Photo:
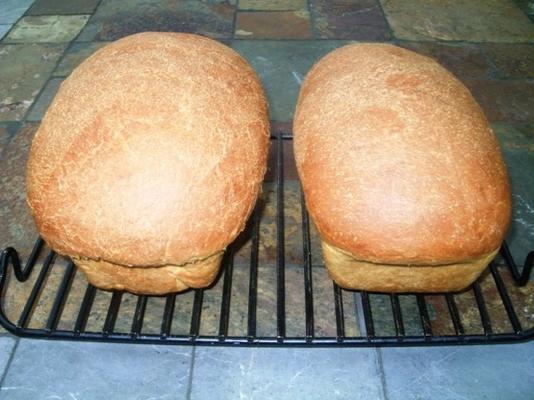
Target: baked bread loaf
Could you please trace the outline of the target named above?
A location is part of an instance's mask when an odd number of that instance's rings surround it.
[[[473,282],[496,254],[508,228],[511,209],[511,197],[507,173],[498,143],[482,111],[466,87],[435,61],[410,51],[386,44],[354,44],[333,51],[317,63],[305,78],[298,101],[294,124],[295,156],[308,210],[321,236],[324,258],[331,277],[344,288],[389,292],[437,292],[461,290]]]
[[[27,170],[27,200],[37,227],[45,241],[57,252],[71,257],[92,284],[100,288],[124,290],[145,294],[161,294],[208,286],[216,277],[225,248],[243,229],[257,198],[265,171],[269,140],[267,105],[260,82],[251,67],[233,50],[208,38],[182,33],[142,33],[123,38],[99,50],[80,65],[64,82],[47,112],[33,141]]]

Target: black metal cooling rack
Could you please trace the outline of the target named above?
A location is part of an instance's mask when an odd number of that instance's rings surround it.
[[[236,317],[243,321],[240,332],[229,333],[230,316],[233,310],[232,287],[234,280],[234,249],[230,245],[218,282],[222,287],[217,305],[216,332],[207,334],[201,331],[205,297],[211,289],[201,289],[182,294],[167,295],[157,318],[158,331],[144,332],[144,322],[148,319],[147,303],[152,296],[135,296],[135,307],[126,329],[115,326],[125,293],[113,292],[106,306],[105,317],[98,329],[88,329],[87,325],[98,293],[106,293],[85,282],[85,292],[68,317],[73,322],[69,329],[61,328],[60,323],[65,317],[65,303],[72,294],[72,284],[76,271],[73,264],[57,265],[55,252],[47,249],[41,238],[37,240],[29,257],[23,267],[15,249],[7,248],[2,252],[0,267],[0,324],[13,334],[23,337],[91,341],[167,344],[300,346],[390,346],[505,343],[531,339],[534,335],[534,321],[522,322],[517,310],[522,310],[526,304],[519,304],[510,293],[527,284],[534,262],[534,251],[529,254],[522,269],[518,268],[506,243],[502,244],[500,265],[492,261],[485,279],[490,279],[495,290],[488,292],[483,289],[480,280],[467,289],[474,299],[469,309],[459,308],[457,303],[458,293],[434,294],[381,294],[362,291],[347,291],[332,283],[329,298],[320,300],[329,303],[335,314],[333,330],[326,334],[318,329],[318,315],[314,310],[319,301],[314,294],[313,270],[310,234],[310,223],[301,199],[301,214],[303,265],[299,266],[302,278],[300,282],[291,282],[303,286],[303,301],[290,315],[303,314],[304,324],[300,335],[288,334],[287,286],[287,266],[285,261],[284,204],[284,172],[283,141],[292,139],[291,135],[279,134],[272,137],[276,156],[276,245],[275,286],[272,290],[275,301],[272,330],[268,335],[258,331],[259,318],[258,285],[261,210],[257,208],[252,216],[250,261],[247,267],[248,293],[247,303]],[[34,284],[25,292],[24,306],[10,319],[6,310],[6,293],[8,286],[22,284],[35,274]],[[62,276],[50,299],[47,315],[40,324],[35,322],[34,313],[52,270],[57,268]],[[438,312],[439,319],[448,321],[452,329],[449,333],[436,332],[433,328],[436,311],[426,302],[429,297],[440,297],[446,306]],[[382,323],[383,306],[379,317],[372,301],[378,297],[384,300],[392,327],[387,331],[375,328]],[[180,333],[173,332],[176,310],[190,307],[186,329]],[[507,319],[503,328],[495,329],[495,319],[487,305],[497,302],[504,309],[499,318]],[[480,330],[466,329],[464,316],[466,312],[479,321]],[[412,299],[414,305],[408,314],[401,304],[405,299]],[[415,333],[405,325],[407,320],[417,324],[420,329]],[[512,279],[503,279],[504,269],[509,269]],[[182,302],[186,295],[193,300]],[[358,325],[356,330],[347,324]],[[8,279],[11,272],[16,279]],[[351,304],[347,308],[347,298]]]

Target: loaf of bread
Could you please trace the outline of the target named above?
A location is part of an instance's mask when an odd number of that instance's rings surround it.
[[[33,141],[27,172],[27,200],[37,227],[45,241],[57,252],[71,257],[92,284],[100,288],[123,290],[143,294],[161,294],[208,286],[216,277],[225,248],[243,229],[258,196],[265,171],[269,140],[269,129],[266,100],[260,83],[252,68],[233,50],[210,39],[190,34],[168,33],[141,33],[124,38],[106,46],[84,61],[64,82],[47,112]]]
[[[433,60],[410,51],[386,44],[354,44],[333,51],[317,63],[307,75],[300,93],[294,123],[295,156],[308,210],[321,236],[324,258],[331,277],[344,288],[386,292],[440,292],[461,290],[473,282],[495,256],[508,228],[511,210],[511,197],[507,173],[498,143],[482,111],[466,87],[450,73]]]

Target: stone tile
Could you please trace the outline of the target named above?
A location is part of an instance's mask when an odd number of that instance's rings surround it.
[[[28,16],[23,18],[17,23],[4,40],[7,43],[60,43],[69,42],[76,37],[86,23],[89,18],[89,15],[69,15],[65,16],[59,15],[51,15],[49,16]]]
[[[37,236],[34,225],[25,201],[25,175],[27,159],[33,136],[37,128],[37,124],[24,124],[15,135],[5,150],[0,165],[0,210],[0,220],[2,227],[2,234],[0,237],[0,249],[11,246],[21,251],[22,255],[28,256]]]
[[[274,265],[262,265],[258,268],[257,297],[257,335],[263,337],[276,337],[277,329],[276,309],[277,305],[277,284],[276,269]],[[306,333],[305,322],[304,269],[299,266],[286,266],[285,273],[285,279],[286,335],[293,337],[304,337]],[[314,328],[316,337],[334,337],[336,333],[336,326],[332,282],[324,268],[313,268],[314,307]],[[233,336],[246,336],[247,328],[249,277],[249,267],[235,266],[232,275],[232,292],[228,335]],[[214,287],[204,293],[204,303],[202,312],[201,335],[216,335],[218,332],[222,294],[223,278],[221,278]],[[355,322],[355,312],[347,301],[345,309],[347,321],[347,336],[357,336]]]
[[[479,79],[475,80],[465,79],[463,81],[470,90],[483,109],[488,119],[492,122],[534,122],[534,82],[530,80],[501,80]]]
[[[479,78],[488,77],[492,71],[492,67],[483,51],[477,45],[461,44],[463,45],[431,42],[399,42],[398,45],[434,59],[458,77],[463,78]]]
[[[153,398],[186,399],[192,349],[188,347],[161,347],[142,345],[58,342],[52,341],[21,340],[0,391],[0,396],[15,400],[20,399],[101,399],[105,398],[126,399],[145,399]]]
[[[494,124],[493,128],[500,141],[504,157],[507,164],[511,183],[513,207],[512,212],[512,224],[508,234],[507,240],[513,254],[517,259],[518,264],[522,264],[529,251],[534,250],[534,188],[532,184],[532,171],[534,171],[534,125],[515,126],[508,124]]]
[[[16,339],[12,336],[5,335],[7,336],[0,336],[0,379],[4,375],[5,371],[14,348],[16,343]]]
[[[499,271],[519,320],[524,330],[534,328],[534,281],[529,282],[525,287],[518,287],[508,269],[504,266],[500,266]],[[493,333],[512,333],[513,329],[492,275],[487,269],[478,280],[484,299]],[[483,335],[484,331],[480,314],[478,310],[473,290],[470,289],[454,295],[454,299],[460,314],[460,319],[467,334],[474,334]],[[425,299],[429,308],[432,328],[434,334],[454,335],[454,329],[445,298],[439,295],[426,295]],[[500,264],[499,258],[496,263]]]
[[[506,78],[534,78],[534,44],[485,44],[483,47],[490,59],[496,67],[498,76]]]
[[[302,266],[304,262],[303,253],[302,209],[301,204],[301,195],[300,184],[296,181],[289,180],[284,182],[283,194],[284,236],[285,264]],[[275,184],[267,182],[263,186],[259,207],[261,208],[259,233],[260,237],[259,250],[259,264],[274,265],[277,259],[277,190]],[[249,265],[251,248],[251,227],[250,225],[235,243],[236,253],[234,259],[237,264]],[[320,239],[311,221],[310,235],[312,258],[312,264],[317,266],[323,264],[321,254]]]
[[[48,82],[39,96],[36,101],[32,108],[28,114],[26,120],[32,122],[41,121],[45,114],[45,113],[56,94],[61,84],[64,79],[60,78],[51,78]]]
[[[219,399],[291,399],[300,398],[357,399],[384,399],[375,349],[325,348],[316,349],[274,348],[203,348],[196,349],[191,395],[191,399],[211,399],[216,392]]]
[[[19,124],[15,122],[0,122],[0,160],[1,160],[4,150],[7,145],[11,139],[17,131],[19,127]]]
[[[0,14],[0,24],[11,24],[16,22],[25,12],[28,8],[33,2],[33,0],[0,0],[0,10],[3,10]]]
[[[28,299],[36,280],[42,269],[44,260],[48,253],[48,249],[46,247],[40,254],[34,267],[27,281],[19,282],[14,275],[10,267],[8,271],[7,284],[2,301],[6,316],[12,324],[16,324]],[[26,326],[32,329],[44,329],[59,287],[66,271],[68,259],[57,256],[53,262],[51,268],[46,277],[45,282],[33,308]],[[57,329],[73,330],[77,314],[80,307],[87,283],[80,273],[76,273]],[[102,305],[97,304],[93,308],[96,314],[104,320],[108,304]],[[28,252],[22,252],[22,259],[23,266],[27,259]],[[98,330],[102,330],[103,321]],[[0,332],[4,332],[3,328],[0,328]]]
[[[313,16],[314,27],[320,38],[364,40],[386,40],[390,38],[390,29],[377,0],[349,1],[311,0],[310,3]]]
[[[263,39],[307,39],[312,37],[309,13],[306,11],[272,11],[268,12],[237,12],[235,38]]]
[[[274,0],[270,1],[260,0],[240,0],[238,7],[239,7],[239,10],[263,10],[276,11],[299,10],[307,10],[307,0]]]
[[[104,0],[99,6],[91,19],[78,38],[79,41],[104,41],[115,40],[131,34],[146,31],[171,31],[196,33],[218,39],[231,38],[233,31],[233,22],[235,10],[235,4],[222,0],[215,0],[207,2],[200,2],[192,0],[177,2],[153,0]]]
[[[459,0],[380,0],[389,22],[397,38],[409,40],[457,40],[479,42],[528,42],[534,40],[534,26],[525,14],[510,0],[493,0],[489,6],[486,1]]]
[[[507,398],[531,400],[534,387],[534,342],[523,344],[509,345],[409,348],[380,348],[384,369],[387,398],[391,400],[400,399],[405,400],[428,399],[502,399]]]
[[[57,0],[37,0],[26,14],[29,15],[52,15],[59,14],[63,15],[68,14],[92,14],[99,2],[99,0],[71,0],[67,1]]]
[[[50,75],[65,48],[65,45],[53,44],[21,44],[19,45],[0,45],[0,79],[0,121],[21,120]]]
[[[10,24],[0,24],[0,39],[2,39],[7,32],[11,29],[12,25]]]
[[[534,23],[534,1],[530,0],[515,0],[515,2],[526,15],[530,17],[530,18]]]
[[[233,42],[232,47],[249,61],[261,78],[270,104],[270,119],[275,121],[288,122],[292,120],[293,114],[301,84],[304,77],[313,64],[328,52],[349,42],[343,41],[250,41],[240,40]]]
[[[73,42],[66,51],[63,57],[54,71],[52,75],[55,76],[68,76],[72,71],[76,67],[84,60],[100,48],[107,44],[107,42]]]

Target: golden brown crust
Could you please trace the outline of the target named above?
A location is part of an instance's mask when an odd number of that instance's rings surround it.
[[[50,246],[60,253],[127,266],[145,267],[181,264],[222,251],[242,230],[255,202],[266,167],[266,158],[269,140],[267,106],[260,82],[251,67],[233,50],[212,40],[195,35],[174,33],[144,33],[127,37],[102,48],[86,60],[65,80],[45,116],[32,144],[27,176],[28,202],[40,233]]]
[[[467,89],[451,74],[431,59],[394,46],[382,44],[354,44],[334,51],[317,63],[306,77],[299,97],[294,123],[295,155],[308,209],[323,239],[349,253],[357,259],[376,263],[421,265],[459,263],[491,253],[503,240],[509,224],[511,207],[510,192],[507,174],[497,141],[483,113]]]
[[[463,290],[475,281],[495,256],[499,249],[493,251],[478,258],[460,263],[441,265],[398,265],[373,263],[356,259],[340,249],[322,241],[323,253],[327,269],[331,278],[342,288],[380,292],[404,293],[409,292],[424,292],[428,293],[443,292],[453,292]]]
[[[60,253],[72,256],[91,283],[101,288],[125,290],[147,294],[161,294],[209,285],[217,274],[223,250],[243,228],[257,197],[265,170],[268,145],[268,122],[266,102],[258,78],[248,64],[234,51],[209,39],[187,34],[163,33],[145,33],[124,38],[101,49],[79,66],[63,84],[44,118],[32,144],[27,175],[28,202],[38,229],[49,245]]]

